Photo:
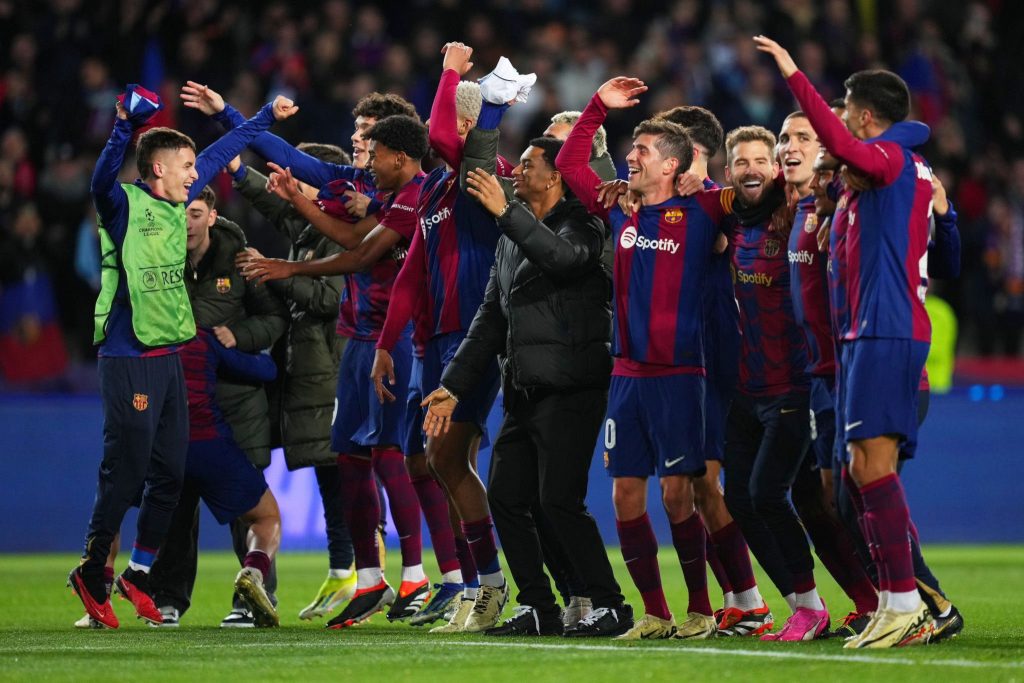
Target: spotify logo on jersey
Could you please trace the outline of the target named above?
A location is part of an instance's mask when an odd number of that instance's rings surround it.
[[[620,236],[620,244],[625,250],[633,247],[637,240],[637,229],[633,226],[629,226],[625,228]]]

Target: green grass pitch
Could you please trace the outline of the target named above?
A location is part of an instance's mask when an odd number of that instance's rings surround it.
[[[322,622],[300,622],[296,614],[312,598],[325,572],[326,554],[284,553],[279,557],[281,629],[226,631],[216,627],[226,612],[237,561],[227,553],[202,553],[194,603],[179,629],[153,629],[132,618],[129,604],[119,600],[114,604],[123,625],[118,631],[79,631],[70,626],[83,610],[63,580],[76,560],[74,555],[0,555],[0,680],[75,681],[233,680],[442,681],[448,683],[642,681],[832,681],[1024,681],[1024,546],[930,547],[925,553],[948,593],[964,614],[968,626],[959,638],[939,645],[888,651],[845,651],[838,640],[783,644],[721,639],[688,645],[667,641],[632,644],[601,640],[571,641],[558,638],[499,640],[477,635],[437,636],[406,625],[390,625],[380,614],[364,625],[339,632],[322,629]],[[660,554],[670,605],[679,615],[685,611],[685,590],[672,548],[663,548]],[[819,567],[818,578],[834,618],[840,619],[851,605]],[[618,577],[634,609],[642,608],[615,547],[609,550]],[[780,622],[788,613],[781,598],[758,573],[764,593]],[[399,557],[390,553],[388,575],[397,586]],[[713,602],[721,600],[711,576]]]

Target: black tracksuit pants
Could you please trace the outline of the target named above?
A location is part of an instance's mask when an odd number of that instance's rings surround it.
[[[614,576],[597,524],[585,507],[590,462],[607,404],[607,391],[598,389],[568,391],[540,390],[526,392],[506,390],[504,422],[493,444],[488,486],[488,497],[495,526],[510,570],[519,590],[518,601],[543,613],[554,613],[558,610],[548,577],[544,574],[542,544],[530,509],[537,503],[585,587],[583,597],[590,597],[595,607],[620,607],[624,599]]]

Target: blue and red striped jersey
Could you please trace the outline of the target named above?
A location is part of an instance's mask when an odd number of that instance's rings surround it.
[[[276,378],[276,367],[269,354],[250,354],[226,348],[207,330],[199,329],[195,338],[180,348],[180,358],[186,383],[189,413],[190,440],[195,441],[231,437],[232,433],[215,399],[218,370],[225,375],[245,381],[268,382]]]
[[[341,299],[337,331],[339,335],[359,340],[376,341],[385,322],[392,287],[406,257],[412,240],[417,228],[416,207],[420,187],[426,175],[420,172],[388,199],[381,210],[380,225],[396,232],[401,236],[400,241],[368,271],[345,275],[346,288]]]
[[[685,373],[704,374],[704,303],[710,259],[714,243],[726,214],[720,194],[707,192],[689,197],[673,197],[659,204],[643,206],[637,213],[626,215],[617,204],[609,211],[598,200],[597,188],[601,180],[589,165],[593,135],[607,116],[607,109],[596,94],[590,101],[558,154],[556,165],[566,183],[591,213],[602,217],[611,225],[614,251],[612,355],[616,358],[613,375],[650,376]]]
[[[641,370],[630,363],[616,363],[616,374],[659,374],[671,369],[704,373],[704,300],[713,245],[725,214],[716,195],[703,193],[690,197],[674,197],[658,205],[645,206],[635,214],[627,215],[616,205],[609,214],[615,249],[613,272],[613,357],[645,366],[661,366]]]
[[[927,286],[927,253],[932,201],[931,171],[926,161],[905,144],[903,127],[923,125],[905,122],[895,124],[876,138],[862,141],[856,139],[832,112],[804,75],[799,71],[788,78],[789,85],[826,149],[852,169],[866,176],[872,187],[862,192],[844,187],[833,218],[830,281],[834,301],[844,305],[833,308],[839,339],[850,340],[865,337],[899,338],[930,342],[931,330],[924,303]]]
[[[788,256],[791,294],[795,320],[803,329],[806,341],[809,361],[807,371],[810,375],[835,377],[836,357],[829,298],[827,255],[818,251],[817,236],[819,225],[819,218],[815,211],[813,193],[798,201],[788,245]]]
[[[739,388],[744,393],[755,396],[769,396],[805,390],[809,387],[807,347],[803,332],[794,317],[785,234],[770,230],[770,220],[751,226],[735,225],[728,233],[733,251],[732,263],[735,276],[735,291],[739,306],[742,335]]]
[[[727,246],[726,251],[720,254],[713,252],[709,265],[708,281],[704,299],[705,333],[705,356],[709,379],[724,390],[731,391],[735,386],[738,374],[741,339],[739,323],[739,313],[734,292],[731,263],[731,247]],[[704,181],[704,190],[716,190],[720,187],[707,177]]]

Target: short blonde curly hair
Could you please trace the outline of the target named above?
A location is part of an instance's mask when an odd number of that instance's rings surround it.
[[[457,85],[456,96],[456,105],[457,113],[460,118],[470,118],[475,122],[479,117],[482,105],[482,97],[479,84],[472,81],[462,81]]]

